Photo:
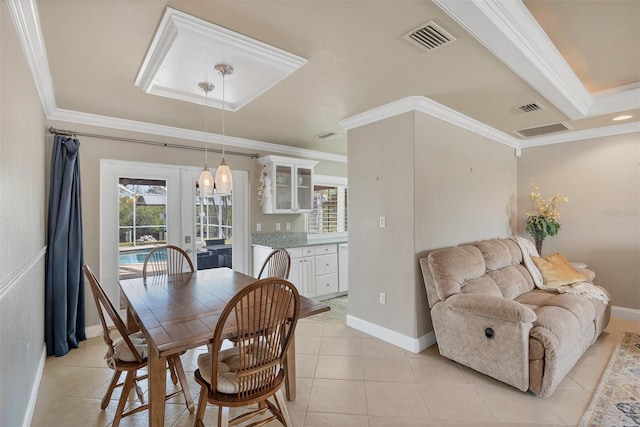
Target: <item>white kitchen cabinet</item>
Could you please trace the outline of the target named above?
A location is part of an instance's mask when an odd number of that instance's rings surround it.
[[[328,245],[320,245],[314,247],[315,259],[315,287],[316,297],[320,297],[323,295],[333,294],[338,292],[339,287],[338,282],[338,268],[337,245],[333,244]]]
[[[287,248],[291,258],[291,266],[288,280],[295,285],[301,295],[312,298],[321,299],[334,296],[340,289],[338,271],[338,253],[336,244],[321,245]],[[253,250],[254,258],[254,276],[258,273],[264,261],[273,248],[255,245]]]
[[[319,162],[278,156],[268,155],[258,159],[265,169],[266,175],[261,176],[262,202],[262,213],[267,214],[311,213],[312,209],[313,185],[313,168]]]
[[[253,246],[253,277],[256,279],[261,269],[263,264],[273,249],[269,247],[263,246],[259,246],[255,245],[257,246]]]
[[[343,243],[338,245],[338,273],[339,292],[348,292],[348,243]]]
[[[315,297],[315,265],[313,253],[313,249],[306,247],[299,247],[297,248],[291,248],[287,249],[291,257],[291,266],[289,276],[289,281],[295,285],[301,295],[308,297]]]

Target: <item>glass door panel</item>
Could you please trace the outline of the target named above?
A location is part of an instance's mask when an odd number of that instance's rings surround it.
[[[275,183],[276,187],[275,198],[275,210],[292,210],[293,208],[292,203],[293,197],[293,167],[285,165],[275,165]]]
[[[213,268],[228,267],[244,273],[248,272],[248,259],[246,255],[248,250],[248,172],[233,170],[233,195],[223,196],[216,195],[210,198],[203,198],[199,196],[198,179],[202,169],[195,167],[186,167],[181,169],[182,192],[182,200],[181,205],[183,222],[182,227],[185,246],[189,247],[189,252],[195,266],[198,270]]]
[[[311,211],[312,207],[312,190],[313,186],[312,179],[312,169],[298,167],[296,170],[296,185],[297,203],[296,210],[304,210]]]
[[[147,255],[154,247],[167,244],[167,180],[126,177],[118,177],[118,265],[120,278],[137,277],[141,275],[143,264]]]
[[[195,213],[197,256],[197,266],[198,270],[213,268],[226,267],[233,268],[232,254],[233,236],[233,202],[232,195],[204,197],[197,195],[195,199]],[[199,190],[195,193],[199,195]]]

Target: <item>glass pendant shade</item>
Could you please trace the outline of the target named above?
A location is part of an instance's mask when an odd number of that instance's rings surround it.
[[[198,181],[200,192],[200,197],[213,197],[214,193],[214,178],[206,163],[199,177]]]
[[[229,166],[225,163],[224,156],[221,162],[216,171],[215,180],[216,186],[216,190],[217,194],[222,195],[227,195],[232,193],[232,175]]]
[[[208,145],[208,116],[207,112],[208,108],[208,93],[214,89],[214,85],[207,82],[201,82],[197,85],[205,92],[205,165],[199,177],[198,182],[201,197],[213,197],[214,193],[214,178],[207,165]]]
[[[225,148],[224,142],[225,134],[225,76],[233,73],[233,67],[225,64],[219,64],[214,67],[222,76],[223,83],[222,94],[222,135],[223,139],[222,150],[222,160],[216,171],[215,179],[216,191],[218,195],[230,195],[232,192],[232,176],[230,168],[226,163],[224,158]]]

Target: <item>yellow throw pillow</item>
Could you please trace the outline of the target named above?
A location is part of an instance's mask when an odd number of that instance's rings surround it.
[[[579,282],[586,281],[586,277],[572,266],[566,258],[561,253],[556,253],[544,258],[530,256],[534,263],[541,273],[543,280],[545,286],[556,287]]]

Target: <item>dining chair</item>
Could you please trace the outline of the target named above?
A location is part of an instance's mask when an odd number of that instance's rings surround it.
[[[282,277],[280,278],[288,279],[291,263],[290,253],[284,249],[280,248],[278,249],[274,249],[267,257],[261,268],[257,278],[259,279],[263,278],[263,272],[265,277]]]
[[[146,281],[148,275],[175,274],[185,272],[194,272],[194,266],[188,254],[180,247],[172,245],[157,246],[149,252],[145,259],[143,267],[143,279]]]
[[[187,272],[194,272],[194,266],[188,254],[180,247],[172,245],[157,246],[149,252],[146,257],[143,266],[143,279],[146,284],[147,276],[150,275],[157,277],[161,275],[166,275]],[[169,368],[170,374],[173,384],[177,384],[178,380],[178,373],[172,359],[168,359]]]
[[[285,375],[286,354],[293,337],[300,310],[300,298],[296,287],[282,278],[265,278],[254,282],[241,290],[229,301],[218,319],[213,336],[213,351],[199,355],[197,360],[198,368],[194,373],[196,382],[202,387],[196,413],[195,427],[202,427],[207,404],[211,403],[218,406],[218,426],[233,426],[270,411],[271,416],[252,425],[263,425],[276,419],[286,426],[292,426],[282,391]],[[229,420],[230,408],[244,407],[258,403],[257,407]],[[221,350],[224,336],[230,334],[239,338],[236,347]],[[274,402],[269,401],[270,397],[274,397]]]
[[[89,266],[84,265],[83,270],[89,282],[96,305],[103,330],[103,338],[108,347],[108,351],[105,358],[109,367],[114,370],[114,374],[101,403],[101,409],[105,409],[109,404],[113,391],[118,387],[123,387],[114,418],[113,427],[117,427],[123,418],[149,408],[147,404],[143,404],[143,394],[137,382],[148,378],[146,374],[138,375],[138,371],[148,365],[147,356],[148,346],[142,332],[131,333],[105,293],[98,280]],[[166,400],[182,394],[190,414],[195,410],[180,357],[178,355],[168,357],[167,361],[171,360],[180,384],[180,390],[167,394]],[[142,405],[136,407],[125,412],[125,406],[132,388],[135,390]],[[105,313],[110,319],[120,337],[114,340],[112,336],[114,330],[107,324]],[[127,372],[123,383],[118,383],[120,377],[123,372]]]

